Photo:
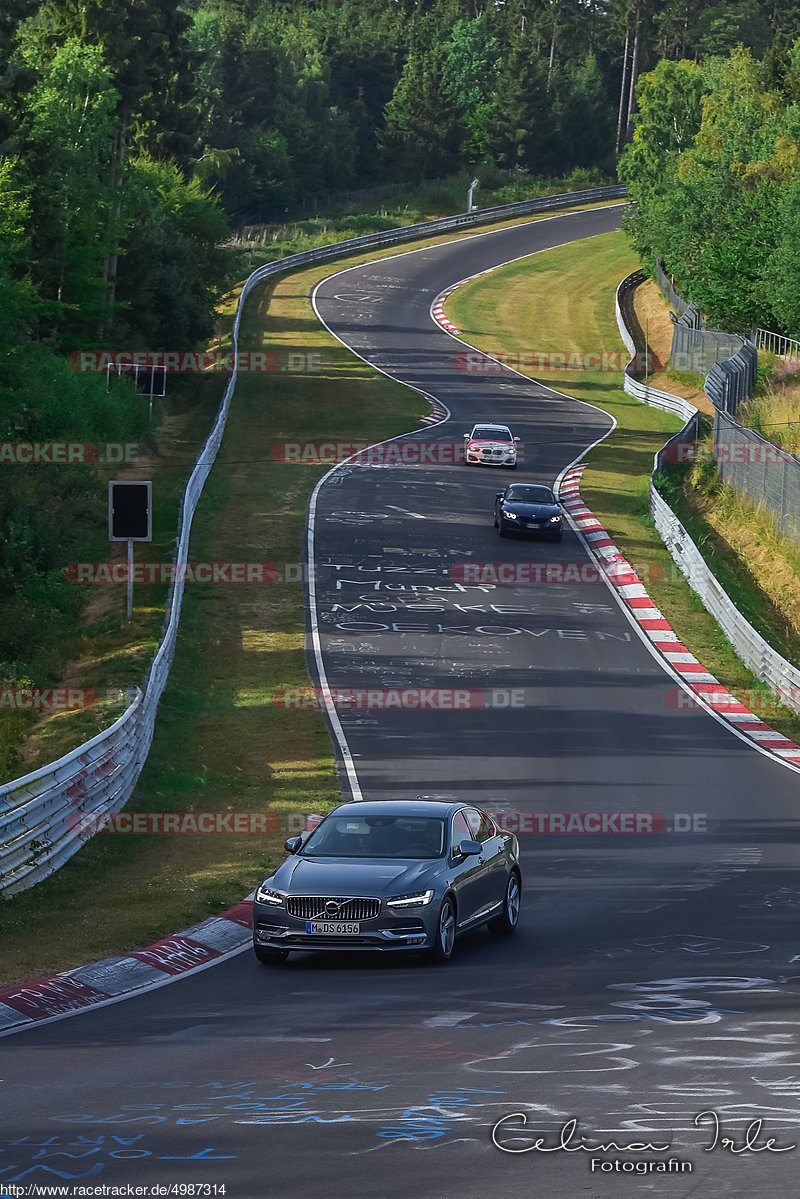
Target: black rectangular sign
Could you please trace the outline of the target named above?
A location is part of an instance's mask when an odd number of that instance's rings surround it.
[[[152,541],[152,506],[151,501],[152,485],[151,481],[109,481],[109,541]]]

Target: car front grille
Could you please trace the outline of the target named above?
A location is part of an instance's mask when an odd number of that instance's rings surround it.
[[[381,903],[378,898],[357,898],[298,896],[289,896],[286,900],[286,908],[289,915],[298,918],[308,920],[312,919],[354,921],[373,919],[379,915]],[[338,910],[333,915],[325,911],[328,903],[339,904]]]

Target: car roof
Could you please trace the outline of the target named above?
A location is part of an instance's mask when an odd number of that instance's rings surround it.
[[[413,800],[404,799],[377,801],[352,801],[341,804],[330,813],[338,815],[396,815],[419,816],[425,815],[443,818],[465,806],[474,806],[465,801],[428,799],[421,797]]]

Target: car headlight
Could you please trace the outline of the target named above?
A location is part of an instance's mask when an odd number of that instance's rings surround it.
[[[407,895],[397,896],[386,900],[386,906],[392,908],[399,908],[403,909],[420,906],[424,906],[430,903],[434,895],[433,888],[422,892]]]
[[[557,514],[556,515],[552,515],[549,519],[551,523],[557,523],[561,521],[561,516]]]
[[[259,902],[276,906],[283,906],[285,898],[285,893],[269,888],[261,884],[256,893],[256,901]]]
[[[511,511],[503,510],[503,516],[508,519],[514,520],[518,519],[517,515]]]

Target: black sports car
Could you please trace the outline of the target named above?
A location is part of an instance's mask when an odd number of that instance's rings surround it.
[[[551,488],[547,485],[515,483],[510,485],[502,492],[498,492],[495,501],[494,524],[502,538],[511,532],[543,536],[553,541],[560,541],[562,537],[562,511]]]

